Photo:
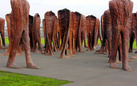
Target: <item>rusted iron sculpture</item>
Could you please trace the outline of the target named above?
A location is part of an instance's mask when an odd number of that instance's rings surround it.
[[[3,46],[1,44],[1,39],[0,42],[0,49],[2,49],[6,47],[5,44],[5,38],[4,33],[5,21],[3,18],[0,18],[0,31],[2,40]]]
[[[81,43],[79,47],[83,48],[82,47],[83,40],[84,42],[84,47],[88,48],[87,47],[87,42],[86,44],[87,35],[87,31],[86,18],[85,16],[81,14],[80,17],[79,31],[77,32],[79,32],[78,35],[78,36],[82,38],[79,38],[79,41],[81,41]],[[83,52],[82,48],[81,51]]]
[[[136,34],[137,35],[136,33],[137,29],[137,14],[136,13],[132,13],[132,19],[130,20],[132,20],[131,24],[130,33],[129,34],[130,38],[129,49],[130,54],[131,53],[133,49],[133,43],[135,39],[137,40]]]
[[[96,17],[92,15],[86,17],[87,29],[87,35],[88,47],[88,51],[93,50],[94,44],[94,30],[96,26]]]
[[[128,21],[130,16],[132,12],[133,4],[134,3],[129,0],[113,0],[109,2],[109,8],[111,16],[112,22],[112,47],[111,52],[112,50],[111,55],[109,61],[111,69],[112,68],[118,68],[118,66],[116,64],[116,56],[119,42],[118,42],[120,38],[121,35],[122,47],[122,69],[124,69],[126,71],[130,71],[132,70],[129,65],[128,60],[128,46],[129,34],[129,30],[127,26],[128,26]]]
[[[109,10],[106,10],[103,15],[103,19],[101,20],[103,20],[102,24],[102,28],[103,32],[102,30],[103,41],[101,47],[102,48],[95,53],[98,54],[106,54],[107,53],[106,50],[109,50],[109,57],[110,57],[111,43],[112,38],[111,40],[112,34],[112,29],[111,20],[111,16]],[[107,44],[108,44],[108,45],[107,46]]]
[[[72,18],[73,24],[71,25],[73,25],[72,29],[73,27],[73,33],[72,33],[74,36],[74,53],[76,54],[79,48],[79,52],[84,52],[82,48],[82,44],[83,40],[82,38],[84,38],[85,44],[86,42],[86,37],[85,39],[86,35],[86,19],[83,15],[78,12],[73,13],[72,11],[72,15],[73,19]],[[82,36],[83,34],[83,37]]]
[[[34,69],[38,69],[39,67],[34,64],[32,60],[30,49],[29,36],[29,28],[28,30],[29,26],[29,7],[30,9],[29,3],[25,0],[10,0],[11,4],[12,11],[11,14],[10,19],[11,17],[11,29],[13,33],[12,36],[13,34],[13,40],[11,41],[11,45],[10,52],[6,67],[10,68],[14,68],[18,69],[22,67],[18,65],[15,62],[15,58],[17,51],[18,48],[21,40],[22,38],[22,44],[25,50],[26,63],[26,67],[29,68]]]
[[[67,9],[62,9],[64,10],[59,10],[58,13],[58,17],[59,23],[60,33],[59,31],[60,38],[62,42],[61,47],[61,51],[60,58],[69,58],[68,48],[68,44],[67,46],[70,34],[70,24],[69,26],[71,19],[72,21],[71,16],[71,12]]]
[[[29,32],[30,42],[30,46],[32,52],[33,44],[33,36],[32,38],[33,32],[33,16],[29,15]]]
[[[41,43],[40,30],[40,25],[41,21],[40,16],[38,13],[36,13],[33,18],[33,22],[32,33],[32,41],[33,43],[32,52],[40,52],[38,51],[37,50],[37,42],[38,44],[38,48],[41,52],[42,53],[43,52]]]
[[[11,47],[11,42],[13,39],[13,33],[15,32],[11,32],[14,30],[11,30],[11,19],[10,21],[11,17],[11,14],[8,14],[4,17],[6,17],[7,27],[8,37],[9,41],[9,45],[6,53],[0,54],[3,55],[9,55],[9,54]],[[20,46],[18,48],[18,53],[17,51],[16,55],[22,55],[21,44],[20,42]]]
[[[96,49],[96,45],[98,44],[98,38],[99,36],[101,42],[102,40],[100,34],[100,22],[98,18],[96,18],[96,21],[94,31],[94,36],[93,41],[94,39],[93,48]]]
[[[58,50],[57,45],[57,18],[53,12],[51,11],[49,11],[45,13],[45,19],[43,21],[44,33],[44,37],[46,41],[45,42],[45,54],[48,55],[54,55],[53,48],[56,52]],[[52,44],[53,41],[53,46]]]
[[[134,24],[135,23],[135,35],[137,35],[137,12],[136,14],[136,22],[133,23]],[[136,55],[132,57],[130,58],[132,59],[137,59],[137,55]],[[136,39],[137,41],[137,36]]]

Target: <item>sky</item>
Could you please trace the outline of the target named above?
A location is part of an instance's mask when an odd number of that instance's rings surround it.
[[[57,15],[58,10],[64,9],[65,8],[69,9],[69,10],[74,12],[77,11],[86,16],[91,15],[93,15],[97,17],[98,18],[102,17],[101,16],[104,12],[106,10],[109,8],[109,4],[108,6],[110,0],[26,0],[29,2],[30,6],[30,15],[35,15],[35,13],[39,13],[42,20],[44,18],[44,14],[48,11],[52,11]],[[0,16],[1,18],[5,18],[5,15],[11,12],[10,0],[1,0],[0,5]],[[137,12],[137,0],[130,0],[134,2],[133,12]]]

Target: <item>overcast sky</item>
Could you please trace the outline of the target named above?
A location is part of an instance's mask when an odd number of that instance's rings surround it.
[[[30,14],[33,15],[36,13],[39,13],[41,17],[42,20],[44,17],[45,12],[52,10],[57,16],[57,12],[58,10],[66,8],[72,11],[77,11],[86,16],[89,15],[93,15],[99,18],[100,18],[100,17],[103,13],[104,11],[108,9],[108,4],[110,0],[26,0],[29,2],[30,6]],[[5,18],[5,16],[6,14],[11,12],[10,0],[1,0],[0,5],[0,17]],[[134,5],[133,12],[137,12],[137,0],[130,0],[134,2]]]

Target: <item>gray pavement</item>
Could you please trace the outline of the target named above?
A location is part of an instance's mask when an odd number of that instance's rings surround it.
[[[0,56],[0,70],[5,71],[11,72],[24,74],[31,75],[47,77],[63,80],[73,81],[73,83],[65,85],[62,86],[137,86],[137,60],[133,60],[133,62],[129,63],[131,68],[134,70],[130,72],[125,71],[120,68],[122,68],[121,64],[118,64],[119,68],[120,69],[114,69],[110,68],[108,63],[108,59],[107,55],[94,54],[96,50],[97,50],[101,47],[97,45],[97,49],[92,51],[85,51],[85,53],[79,53],[74,56],[74,57],[67,59],[61,59],[59,58],[60,54],[60,51],[55,53],[55,55],[53,56],[48,56],[38,53],[31,53],[32,55],[33,60],[35,64],[41,67],[41,68],[37,70],[33,69],[29,69],[25,68],[25,57],[24,53],[23,56],[16,56],[16,62],[17,64],[22,66],[24,68],[20,69],[15,69],[5,68],[6,64],[8,57],[9,56]],[[137,54],[133,53],[130,53],[129,56],[129,58]],[[6,51],[0,50],[0,54],[5,52]]]

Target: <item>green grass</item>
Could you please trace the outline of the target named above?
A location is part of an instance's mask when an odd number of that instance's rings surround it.
[[[24,75],[15,73],[11,73],[0,71],[0,86],[58,86],[71,83],[73,82],[67,81],[54,79],[50,78],[40,77],[28,75]]]
[[[137,49],[136,42],[137,41],[134,41],[133,46],[134,49]]]
[[[137,41],[134,41],[133,46],[134,49],[137,49],[136,42]],[[9,44],[9,42],[8,38],[5,38],[5,43],[8,44]],[[41,44],[42,44],[46,43],[44,42],[44,38],[41,38]],[[98,44],[101,44],[101,42],[102,41],[98,40]],[[84,47],[84,42],[82,44]],[[2,42],[2,41],[1,40],[1,42]]]

